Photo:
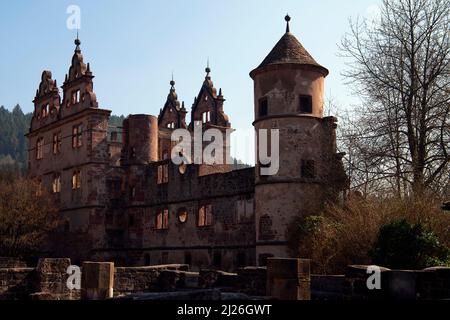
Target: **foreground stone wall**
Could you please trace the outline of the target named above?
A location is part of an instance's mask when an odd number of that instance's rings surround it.
[[[381,267],[381,290],[368,290],[366,282],[370,275],[367,271],[368,266],[360,265],[348,266],[345,275],[308,275],[307,260],[290,261],[290,259],[270,259],[287,261],[275,265],[271,264],[270,271],[265,267],[247,267],[239,269],[236,274],[217,270],[204,269],[199,272],[189,271],[189,265],[183,264],[160,265],[144,267],[114,267],[113,279],[109,277],[112,287],[105,288],[114,292],[104,297],[125,298],[135,300],[195,299],[200,300],[236,300],[276,298],[281,300],[289,292],[293,293],[287,298],[294,299],[330,300],[437,300],[450,298],[450,268],[437,267],[420,270],[392,270]],[[28,268],[24,262],[17,260],[0,258],[0,300],[73,300],[81,298],[81,290],[68,290],[67,285],[68,276],[67,268],[71,263],[70,259],[40,259],[36,268]],[[103,289],[104,281],[94,275],[90,277],[89,289]]]
[[[33,280],[34,272],[34,268],[0,268],[0,300],[13,300],[26,299],[31,291]]]

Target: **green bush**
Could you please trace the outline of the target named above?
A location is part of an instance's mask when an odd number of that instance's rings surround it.
[[[400,219],[392,222],[381,227],[376,240],[368,255],[373,259],[373,263],[390,268],[399,269],[421,269],[433,266],[444,266],[450,264],[450,250],[446,246],[441,244],[437,235],[422,224],[409,224],[406,219]]]

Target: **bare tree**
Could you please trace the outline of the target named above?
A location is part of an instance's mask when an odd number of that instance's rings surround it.
[[[450,0],[383,0],[379,19],[369,24],[365,21],[350,22],[351,32],[344,37],[340,47],[342,55],[349,59],[348,67],[344,75],[364,102],[364,106],[354,110],[350,124],[343,131],[343,148],[351,152],[347,156],[348,166],[353,180],[357,175],[357,182],[372,183],[378,181],[380,187],[393,190],[400,195],[411,192],[420,193],[428,189],[441,194],[448,185],[449,177],[450,125],[449,121],[450,105],[450,43],[449,38]]]
[[[46,192],[38,181],[22,178],[18,178],[7,180],[0,180],[0,255],[11,256],[25,256],[43,248],[46,238],[51,231],[58,227],[59,223],[59,214],[54,202],[54,197]]]

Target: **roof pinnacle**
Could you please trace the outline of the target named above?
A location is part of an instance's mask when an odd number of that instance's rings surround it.
[[[289,23],[291,19],[291,18],[288,14],[285,16],[286,26],[286,33],[289,33],[290,32],[290,28]]]
[[[77,52],[82,50],[80,48],[81,42],[79,39],[79,31],[77,28],[77,37],[74,42],[76,46],[76,47],[75,51]]]

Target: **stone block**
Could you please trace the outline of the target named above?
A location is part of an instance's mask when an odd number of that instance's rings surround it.
[[[310,260],[306,259],[274,258],[267,258],[267,295],[279,300],[310,300]]]
[[[413,300],[417,299],[418,295],[416,280],[417,276],[415,271],[403,270],[393,270],[388,273],[388,278],[389,298],[397,300]]]
[[[114,273],[114,263],[110,262],[83,262],[82,275],[81,288],[82,286],[81,298],[87,300],[101,300],[113,297]]]

